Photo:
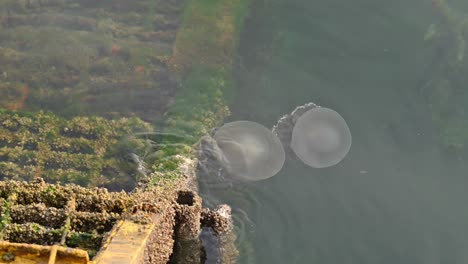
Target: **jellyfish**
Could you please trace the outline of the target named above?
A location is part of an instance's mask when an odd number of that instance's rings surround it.
[[[344,119],[335,111],[329,108],[313,107],[298,117],[292,131],[290,146],[293,151],[299,159],[309,166],[316,168],[323,168],[332,166],[337,164],[346,156],[350,149],[352,140],[350,131]]]
[[[279,139],[267,128],[257,123],[249,121],[234,121],[236,122],[226,123],[215,131],[213,137],[222,156],[222,165],[228,174],[240,180],[255,181],[266,179],[272,177],[280,171],[285,161],[285,153],[282,145]]]

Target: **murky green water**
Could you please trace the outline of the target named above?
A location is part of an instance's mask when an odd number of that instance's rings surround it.
[[[241,53],[237,73],[239,92],[232,108],[233,112],[232,120],[247,119],[272,127],[280,116],[293,110],[295,106],[310,102],[334,109],[346,119],[353,136],[353,144],[347,157],[339,165],[325,169],[313,169],[295,160],[288,160],[280,173],[273,178],[253,184],[235,192],[219,194],[219,199],[232,204],[242,232],[239,240],[243,251],[239,263],[390,263],[466,263],[468,259],[468,211],[466,206],[468,179],[466,173],[465,156],[448,151],[442,146],[438,130],[431,117],[431,106],[420,89],[420,85],[437,73],[430,70],[433,51],[423,38],[429,24],[437,22],[438,17],[430,0],[401,1],[365,0],[351,1],[329,0],[268,0],[254,1],[253,14],[246,23],[246,28],[241,40]]]
[[[462,0],[252,0],[251,14],[245,24],[235,70],[237,91],[231,105],[232,115],[227,121],[248,120],[272,127],[282,115],[289,113],[297,106],[310,102],[336,110],[346,119],[353,136],[351,151],[341,163],[328,169],[312,169],[290,156],[280,173],[270,179],[249,184],[234,183],[201,191],[209,203],[223,202],[232,205],[238,231],[238,242],[241,252],[239,263],[403,264],[468,263],[468,256],[467,161],[468,123],[468,68],[463,48],[468,48],[468,5]],[[93,113],[112,118],[135,115],[151,122],[159,122],[174,99],[177,84],[169,76],[165,64],[170,55],[184,1],[161,1],[156,2],[142,1],[120,1],[101,9],[89,1],[28,1],[3,3],[0,39],[2,57],[0,103],[5,109],[30,111],[49,110],[66,117]],[[442,24],[432,42],[423,40],[430,23]],[[452,8],[449,17],[440,14],[442,2]],[[41,176],[43,164],[39,163],[30,175]],[[90,151],[80,147],[76,152]]]

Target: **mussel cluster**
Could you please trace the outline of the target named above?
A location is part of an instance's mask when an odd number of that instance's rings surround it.
[[[96,254],[106,233],[110,231],[117,220],[122,218],[123,214],[129,206],[134,203],[130,195],[124,192],[112,192],[99,188],[86,188],[75,185],[52,185],[39,180],[35,182],[0,181],[0,202],[2,203],[0,233],[3,240],[20,243],[28,243],[52,245],[60,242],[65,232],[65,245],[71,247],[77,247],[87,250],[91,257]]]

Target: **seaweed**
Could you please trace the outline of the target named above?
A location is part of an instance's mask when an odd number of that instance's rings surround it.
[[[2,69],[0,83],[4,96],[0,99],[0,106],[12,110],[20,110],[24,108],[31,111],[50,110],[60,115],[69,117],[83,114],[116,117],[137,115],[151,121],[159,119],[170,104],[175,84],[168,76],[165,62],[169,56],[185,0],[164,1],[140,0],[129,2],[121,1],[113,2],[111,6],[106,2],[67,0],[42,0],[40,1],[3,1],[0,5],[0,29],[0,57],[2,61]],[[147,114],[147,109],[151,109],[151,114]]]
[[[171,191],[159,194],[172,203],[174,191],[194,170],[195,146],[200,138],[222,122],[229,113],[228,104],[233,87],[232,66],[236,50],[238,34],[247,9],[247,0],[196,1],[162,0],[114,1],[110,7],[107,2],[81,0],[30,0],[26,1],[3,1],[0,6],[3,11],[0,23],[0,59],[4,62],[0,76],[0,86],[6,95],[0,101],[0,129],[0,178],[7,181],[0,182],[0,198],[6,204],[2,209],[2,238],[14,242],[53,244],[64,241],[65,245],[86,249],[91,257],[95,255],[105,234],[130,206],[147,198],[93,187],[106,187],[112,190],[133,189],[140,175],[152,184],[143,186],[153,194],[160,187]],[[160,130],[156,132],[153,125],[162,120]],[[62,183],[75,183],[86,187],[67,185]],[[8,181],[8,179],[24,180],[33,182]],[[183,21],[179,28],[179,17],[182,13]],[[73,200],[73,209],[68,205]],[[152,121],[152,125],[141,120]],[[42,178],[48,183],[37,181]]]
[[[152,131],[152,126],[135,117],[110,120],[98,117],[76,117],[70,120],[63,119],[51,113],[44,112],[30,113],[4,110],[0,110],[0,157],[0,166],[1,170],[0,177],[4,179],[17,179],[30,180],[36,177],[42,177],[48,182],[76,183],[85,186],[111,186],[115,188],[132,189],[137,180],[135,176],[137,172],[133,164],[123,158],[128,152],[119,152],[115,147],[123,137],[138,131]]]
[[[437,23],[431,24],[423,38],[430,44],[431,59],[428,66],[428,78],[424,80],[419,90],[426,98],[430,109],[433,122],[438,131],[440,144],[446,149],[460,153],[466,152],[466,148],[468,141],[468,125],[466,113],[467,107],[468,92],[465,88],[468,79],[465,73],[468,70],[466,60],[465,51],[467,47],[468,33],[468,15],[450,6],[447,0],[436,0],[433,4],[437,11],[438,15],[438,19]]]
[[[178,31],[172,54],[167,63],[171,73],[178,82],[178,87],[175,103],[168,109],[163,128],[170,133],[189,135],[193,137],[191,141],[183,143],[191,149],[196,145],[201,137],[208,134],[210,130],[219,125],[230,113],[228,106],[229,100],[233,94],[233,88],[232,69],[237,47],[239,35],[249,2],[247,0],[223,1],[201,0],[203,1],[189,1],[185,9],[181,26]],[[176,175],[182,174],[180,168],[187,158],[192,159],[195,153],[177,145],[168,144],[164,151],[164,158],[158,159],[153,167],[156,171],[161,170]],[[158,182],[158,177],[153,177],[153,183]]]

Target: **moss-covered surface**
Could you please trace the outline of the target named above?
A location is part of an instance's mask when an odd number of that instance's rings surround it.
[[[169,77],[166,62],[171,54],[172,47],[185,1],[181,0],[91,1],[74,0],[70,1],[1,1],[0,6],[0,60],[2,64],[0,75],[0,85],[3,95],[0,101],[0,107],[16,110],[24,108],[31,110],[50,110],[66,116],[93,114],[109,116],[126,116],[135,114],[148,120],[157,120],[169,105],[174,95],[175,84]]]
[[[232,75],[233,61],[236,55],[239,33],[248,9],[249,0],[190,0],[186,6],[182,23],[177,35],[172,55],[169,61],[169,68],[171,73],[179,82],[175,103],[166,114],[165,129],[173,133],[193,136],[185,144],[194,144],[204,135],[209,133],[211,129],[221,124],[225,117],[229,115],[228,102],[233,93],[233,80]],[[174,168],[181,163],[180,154],[186,157],[190,157],[191,153],[177,147],[169,146],[165,151],[173,155],[167,155],[164,160],[155,165],[156,170],[161,167],[167,168],[169,163]],[[177,170],[172,172],[178,174]]]
[[[113,1],[112,6],[105,2],[74,0],[70,1],[3,1],[0,5],[1,12],[0,27],[0,58],[3,62],[0,80],[2,95],[0,106],[14,111],[24,109],[33,111],[49,109],[58,114],[68,116],[99,115],[109,117],[115,117],[135,114],[144,120],[158,121],[165,110],[171,105],[165,116],[165,131],[191,137],[182,141],[168,140],[170,144],[159,147],[156,155],[149,158],[159,160],[153,169],[172,172],[180,163],[179,154],[186,156],[190,154],[192,145],[212,128],[218,125],[229,113],[227,101],[232,91],[232,64],[235,57],[239,33],[247,8],[248,0],[204,0],[198,1],[164,0]],[[85,138],[76,137],[69,149],[82,156],[83,164],[61,164],[68,162],[67,151],[53,152],[49,163],[54,169],[47,172],[47,178],[58,180],[78,182],[85,178],[79,171],[70,171],[74,167],[85,167],[96,161],[87,151],[91,152]],[[35,143],[31,153],[23,144],[21,149],[9,147],[8,159],[2,162],[6,176],[13,179],[15,175],[25,175],[21,168],[14,165],[19,162],[37,169],[28,171],[30,179],[32,172],[40,174],[44,162],[33,153],[40,148],[43,153],[50,153],[51,146]],[[176,85],[177,91],[175,104],[173,99]],[[55,136],[49,133],[50,138]]]
[[[151,203],[158,204],[162,201],[175,202],[174,195],[195,171],[194,147],[200,138],[222,122],[229,113],[228,102],[233,89],[232,70],[240,28],[247,11],[248,0],[186,0],[171,0],[103,1],[71,0],[9,1],[0,2],[0,59],[3,63],[0,75],[0,149],[0,178],[31,181],[40,177],[48,182],[75,183],[85,186],[103,186],[114,190],[129,186],[141,177],[151,183],[137,190],[159,195],[157,202],[151,194]],[[93,256],[108,230],[128,207],[144,200],[144,196],[131,196],[125,193],[109,193],[103,189],[33,183],[0,182],[1,221],[0,228],[3,239],[13,242],[41,243],[50,244],[59,242],[66,231],[65,245],[84,248]],[[160,130],[155,130],[153,125],[160,120],[166,111]],[[70,198],[77,204],[72,211],[69,206]],[[155,121],[152,126],[140,120]],[[182,13],[182,23],[179,29],[179,18]]]
[[[181,27],[178,32],[172,55],[169,61],[169,66],[172,74],[180,80],[180,84],[175,104],[168,110],[167,126],[192,135],[197,139],[208,132],[212,128],[219,124],[229,113],[227,105],[229,95],[233,93],[232,73],[233,61],[236,55],[239,34],[247,9],[248,0],[237,0],[229,1],[225,0],[217,1],[208,0],[196,1],[188,1]]]
[[[468,139],[468,91],[465,86],[468,82],[468,60],[466,55],[466,51],[468,47],[468,15],[459,9],[454,8],[450,6],[448,1],[444,0],[435,0],[433,4],[438,14],[436,23],[430,25],[428,31],[424,37],[427,42],[431,44],[431,63],[429,66],[428,79],[423,84],[421,91],[426,97],[431,109],[432,118],[439,132],[441,144],[447,149],[454,150],[459,153],[463,152],[467,153]]]
[[[0,79],[2,95],[0,106],[15,111],[23,109],[34,111],[48,109],[65,116],[99,115],[113,118],[124,115],[136,115],[145,120],[158,121],[169,105],[164,121],[164,131],[184,137],[176,139],[165,137],[156,141],[150,135],[130,136],[118,148],[140,147],[141,152],[135,153],[154,170],[164,173],[169,178],[178,176],[170,174],[179,166],[182,157],[190,156],[193,144],[203,135],[216,126],[229,114],[227,103],[232,90],[232,64],[235,57],[239,33],[247,8],[248,0],[220,1],[205,0],[199,1],[190,0],[186,3],[181,0],[160,1],[140,0],[130,2],[121,0],[111,3],[74,0],[70,1],[5,1],[0,4],[1,11],[0,58],[4,62]],[[75,137],[66,151],[62,145],[51,157],[46,179],[83,183],[86,177],[70,168],[92,166],[99,167],[90,147],[86,138]],[[5,177],[16,178],[20,175],[30,178],[35,174],[42,174],[43,161],[34,154],[38,148],[48,154],[52,148],[46,144],[36,144],[31,153],[24,144],[20,149],[9,146],[8,160],[2,161]],[[69,160],[69,152],[80,155],[84,165]],[[34,166],[33,170],[23,171],[21,165]],[[173,99],[176,85],[177,91],[175,103]],[[76,117],[86,123],[86,118]],[[93,177],[98,178],[97,171]]]
[[[46,112],[29,113],[4,110],[0,110],[0,179],[31,180],[37,177],[42,177],[48,182],[76,183],[85,186],[104,186],[113,190],[132,189],[140,175],[137,169],[138,164],[128,158],[129,154],[143,144],[143,140],[135,140],[136,144],[133,149],[123,149],[119,144],[123,138],[136,131],[151,131],[152,127],[148,124],[135,117],[112,120],[96,117],[77,117],[67,120]]]
[[[170,61],[170,67],[173,72],[180,74],[191,72],[193,66],[199,64],[208,66],[214,69],[221,69],[230,70],[235,57],[239,34],[247,11],[248,0],[234,0],[230,1],[224,0],[217,1],[213,0],[190,0],[185,9],[181,27],[178,32],[172,55]]]

